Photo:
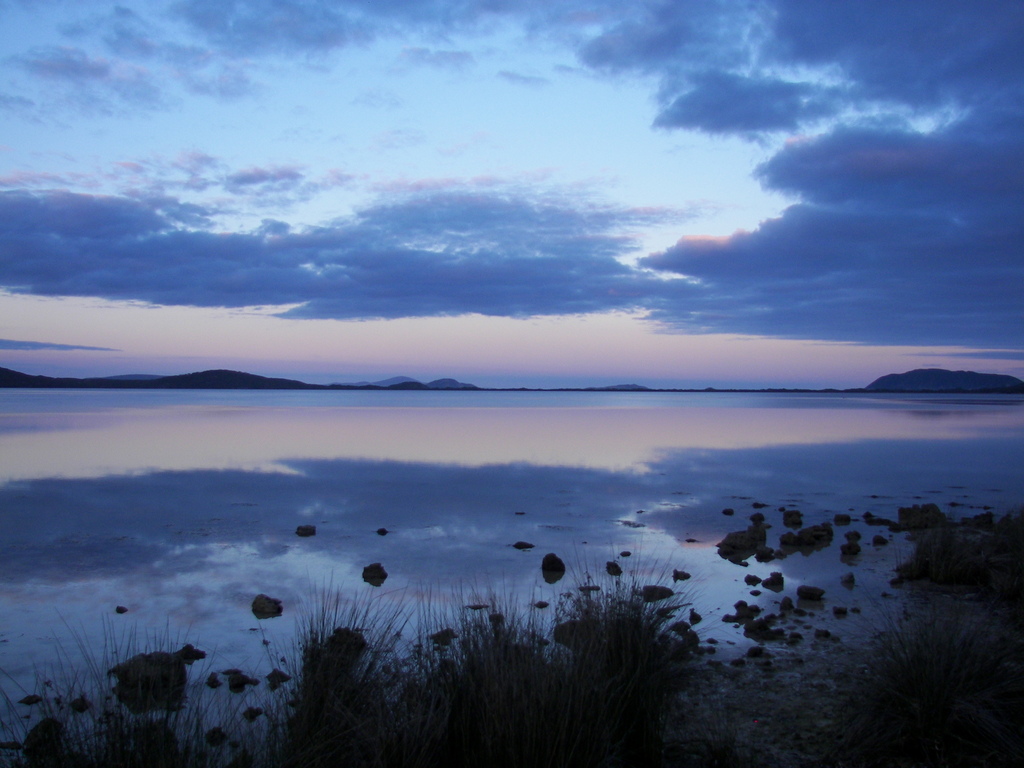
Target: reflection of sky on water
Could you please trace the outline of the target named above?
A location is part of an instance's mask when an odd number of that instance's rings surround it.
[[[1024,408],[962,399],[746,397],[722,406],[680,395],[681,408],[660,396],[645,408],[635,397],[573,400],[561,409],[549,398],[538,407],[479,407],[481,393],[447,401],[464,407],[414,408],[408,392],[395,408],[290,404],[271,394],[265,405],[246,392],[233,407],[229,397],[158,396],[122,410],[75,398],[69,409],[52,393],[8,408],[0,433],[5,481],[0,487],[0,666],[20,678],[73,630],[92,636],[104,622],[131,621],[147,631],[182,633],[234,660],[265,658],[264,639],[274,647],[291,643],[297,606],[328,580],[354,595],[444,593],[455,583],[553,600],[567,584],[547,585],[540,578],[539,559],[550,550],[597,572],[624,548],[637,552],[622,565],[662,573],[678,567],[693,572],[697,606],[713,618],[702,628],[726,638],[728,627],[716,618],[748,593],[742,576],[781,570],[793,586],[803,580],[837,585],[840,574],[853,570],[862,586],[836,591],[849,606],[889,580],[893,549],[865,545],[878,530],[863,526],[865,550],[853,566],[839,561],[840,527],[833,548],[745,569],[718,560],[713,545],[727,531],[745,527],[754,500],[766,502],[773,540],[783,531],[778,505],[799,507],[809,525],[849,510],[895,517],[897,506],[928,500],[1005,510],[1024,501],[1024,482],[1016,465],[1024,447]],[[285,618],[257,623],[248,610],[253,594],[265,592],[286,601]],[[391,575],[379,591],[361,582],[362,566],[380,561]],[[297,538],[295,526],[316,523],[316,537]],[[531,553],[510,547],[518,539],[538,545]],[[125,617],[112,615],[117,604],[130,606]]]

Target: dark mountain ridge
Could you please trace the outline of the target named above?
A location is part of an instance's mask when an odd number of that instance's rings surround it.
[[[944,369],[917,369],[899,374],[890,374],[880,377],[869,384],[865,389],[871,391],[900,391],[939,392],[995,390],[1024,386],[1024,381],[1010,375],[980,373],[972,371],[952,371]]]

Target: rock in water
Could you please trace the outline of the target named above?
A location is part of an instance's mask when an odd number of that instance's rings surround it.
[[[283,611],[283,605],[281,600],[273,598],[261,593],[256,596],[253,600],[251,608],[253,613],[257,619],[265,619],[282,616]]]
[[[673,596],[675,594],[673,590],[667,587],[659,585],[646,585],[641,588],[641,595],[644,602],[654,602],[666,599]]]
[[[755,523],[745,530],[729,532],[717,545],[719,556],[733,562],[738,562],[753,556],[760,546],[764,545],[766,541],[766,530],[761,524]]]
[[[542,573],[544,580],[548,583],[555,583],[563,577],[566,571],[565,563],[555,553],[549,553],[544,556],[541,566]]]
[[[316,535],[317,530],[315,525],[299,525],[296,529],[296,535],[300,537],[310,537]]]
[[[801,599],[815,601],[820,601],[825,593],[824,589],[817,587],[805,585],[800,585],[797,589],[797,596]]]
[[[914,505],[910,507],[901,507],[898,511],[898,519],[899,527],[904,530],[916,530],[939,526],[948,520],[935,503],[927,503],[923,505]]]
[[[380,562],[377,563],[373,563],[365,567],[362,572],[362,577],[365,582],[373,586],[377,587],[381,586],[388,577],[388,574]]]
[[[119,701],[135,714],[156,710],[175,710],[181,708],[187,677],[185,662],[176,654],[165,652],[153,652],[137,655],[111,669],[108,673],[118,678],[113,690]]]

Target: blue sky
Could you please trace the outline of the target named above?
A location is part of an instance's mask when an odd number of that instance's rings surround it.
[[[125,3],[0,0],[0,364],[35,374],[94,375],[229,367],[320,382],[445,375],[493,386],[641,383],[656,386],[859,386],[887,372],[937,365],[1024,375],[1024,9],[1020,2],[612,2],[289,0],[187,0]]]

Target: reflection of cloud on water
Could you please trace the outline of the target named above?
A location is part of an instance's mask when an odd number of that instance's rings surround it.
[[[1010,408],[972,400],[823,396],[698,395],[645,393],[642,407],[614,407],[633,400],[594,400],[602,406],[580,405],[579,393],[563,393],[564,398],[544,398],[542,393],[521,393],[520,407],[487,407],[503,393],[473,393],[477,407],[380,407],[381,399],[356,399],[351,406],[272,406],[223,407],[141,400],[132,408],[0,414],[0,451],[4,456],[3,478],[10,480],[44,477],[100,477],[119,474],[216,469],[279,472],[297,471],[293,459],[395,461],[476,467],[524,464],[562,468],[588,468],[629,473],[653,472],[664,456],[688,450],[736,450],[801,445],[830,445],[859,440],[970,439],[1000,429],[1024,429],[1024,407]],[[961,417],[942,419],[918,416],[932,411]]]

